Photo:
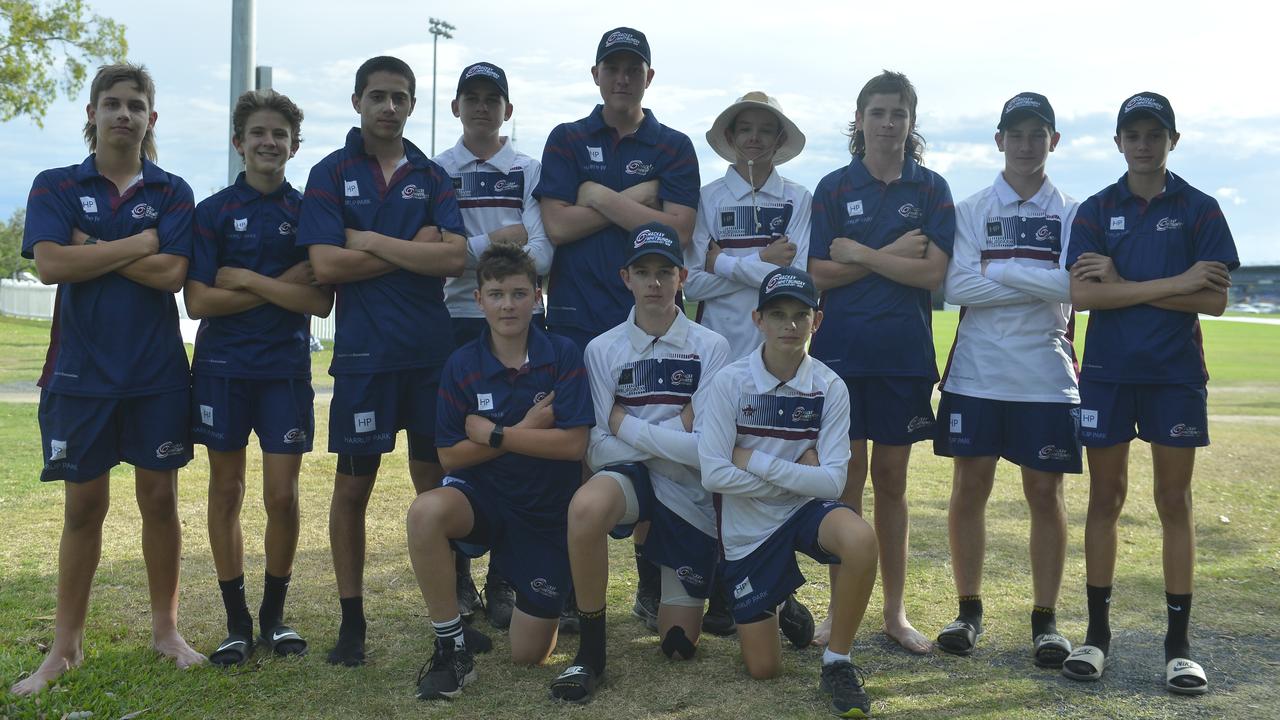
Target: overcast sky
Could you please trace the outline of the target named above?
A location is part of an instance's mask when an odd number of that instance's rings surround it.
[[[926,164],[946,177],[958,201],[990,183],[1003,164],[992,139],[1002,102],[1022,89],[1040,92],[1051,98],[1063,138],[1048,167],[1056,185],[1081,200],[1119,178],[1125,166],[1112,141],[1116,111],[1123,98],[1142,89],[1160,92],[1172,100],[1182,137],[1169,168],[1221,202],[1245,264],[1280,263],[1280,239],[1266,208],[1280,208],[1280,93],[1275,92],[1274,30],[1242,1],[1145,3],[1101,2],[786,3],[710,2],[587,3],[546,0],[536,3],[440,3],[373,0],[257,1],[257,64],[274,67],[274,88],[291,96],[305,112],[303,148],[289,166],[289,178],[300,186],[314,163],[340,145],[357,117],[348,102],[355,70],[366,57],[393,53],[409,62],[418,76],[418,104],[405,136],[430,153],[432,49],[427,17],[437,16],[456,25],[455,37],[439,44],[436,151],[455,143],[461,127],[448,108],[464,65],[483,59],[504,67],[509,77],[517,147],[536,158],[555,124],[584,117],[600,99],[588,73],[602,32],[626,24],[647,33],[657,74],[644,100],[660,121],[690,135],[699,154],[703,184],[723,174],[726,165],[708,149],[704,135],[717,113],[745,91],[756,89],[775,95],[809,139],[803,154],[780,168],[784,175],[812,189],[823,175],[849,162],[845,132],[859,88],[884,67],[907,73],[920,95],[918,127],[928,141]],[[198,201],[226,184],[231,2],[90,0],[93,10],[127,25],[131,60],[147,64],[156,79],[160,166],[189,180]],[[0,217],[24,205],[32,177],[43,168],[77,163],[87,153],[80,137],[87,91],[76,100],[57,99],[42,129],[21,118],[0,125],[0,148],[7,170],[0,179]]]

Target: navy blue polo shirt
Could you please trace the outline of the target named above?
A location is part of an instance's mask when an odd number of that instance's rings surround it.
[[[919,377],[938,380],[931,326],[931,295],[928,290],[904,285],[874,273],[858,281],[823,292],[824,320],[811,345],[810,353],[842,377],[883,376]],[[900,179],[885,185],[870,174],[859,156],[847,166],[822,178],[814,193],[809,251],[809,258],[829,260],[832,239],[845,236],[874,249],[882,249],[908,231],[919,229],[949,257],[952,253],[956,223],[953,200],[946,180],[909,157],[904,160]]]
[[[114,271],[83,282],[59,284],[49,347],[39,386],[53,392],[70,395],[115,398],[148,395],[184,389],[189,385],[188,365],[181,337],[174,294],[139,284]],[[23,257],[33,258],[35,244],[46,241],[69,246],[73,228],[104,241],[122,239],[153,228],[159,235],[159,252],[191,258],[194,197],[186,181],[143,159],[141,180],[119,195],[115,184],[98,173],[94,154],[78,165],[47,170],[37,175],[28,200],[22,250]]]
[[[528,342],[528,363],[517,371],[506,367],[490,351],[490,333],[487,326],[480,337],[462,346],[448,358],[440,380],[436,424],[436,446],[449,448],[466,439],[465,416],[475,413],[504,426],[518,423],[535,403],[554,391],[555,427],[561,429],[595,425],[591,395],[582,354],[571,340],[530,327]],[[450,473],[455,476],[491,489],[522,514],[562,524],[568,504],[581,482],[580,462],[551,460],[514,453],[507,453],[484,463]]]
[[[213,288],[218,271],[223,266],[247,269],[274,278],[308,257],[307,251],[295,243],[301,196],[287,181],[267,195],[250,186],[241,172],[234,184],[197,204],[195,215],[195,239],[188,277]],[[193,372],[199,375],[241,378],[310,378],[309,327],[307,316],[269,302],[235,314],[203,319],[195,345]]]
[[[405,162],[386,184],[376,157],[365,152],[360,128],[351,128],[344,146],[314,165],[306,185],[296,243],[303,247],[320,244],[345,246],[345,229],[372,231],[409,242],[422,227],[429,226],[467,237],[449,175],[408,140],[404,140]],[[451,323],[443,299],[444,277],[417,274],[402,268],[375,278],[336,286],[336,333],[331,375],[377,373],[405,369],[441,367],[453,348]]]
[[[1129,281],[1146,281],[1179,275],[1198,261],[1221,261],[1232,271],[1240,265],[1233,238],[1217,201],[1168,171],[1164,191],[1148,202],[1130,192],[1126,175],[1082,203],[1071,230],[1066,266],[1072,266],[1082,253],[1091,252],[1110,256],[1119,275]],[[1203,383],[1209,379],[1203,356],[1201,333],[1197,314],[1163,309],[1144,304],[1130,307],[1090,311],[1081,375],[1088,380],[1136,384]]]
[[[557,125],[548,138],[543,153],[541,178],[534,194],[540,198],[554,198],[574,205],[580,184],[591,180],[618,192],[647,181],[659,180],[659,200],[697,209],[700,187],[697,157],[688,136],[659,123],[648,109],[644,109],[644,119],[634,134],[620,138],[616,130],[605,123],[602,104],[583,120]],[[613,223],[604,229],[556,249],[548,284],[548,321],[551,325],[572,327],[599,334],[625,321],[634,301],[617,273],[625,265],[630,251],[629,232]]]

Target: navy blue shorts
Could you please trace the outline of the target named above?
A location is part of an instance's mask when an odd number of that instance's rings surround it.
[[[465,344],[480,337],[487,325],[487,321],[484,317],[476,318],[465,318],[453,317],[452,324],[455,348],[460,348]],[[545,329],[545,316],[541,313],[535,313],[531,320],[531,325]]]
[[[1135,436],[1149,443],[1178,447],[1200,447],[1209,445],[1207,422],[1207,390],[1204,384],[1127,384],[1091,381],[1081,378],[1080,383],[1081,404],[1080,437],[1085,447],[1105,447],[1131,441]]]
[[[907,445],[932,438],[934,433],[935,418],[932,407],[933,382],[923,378],[909,377],[878,376],[874,377],[843,377],[850,394],[850,425],[849,436],[851,440],[865,439],[889,445]]]
[[[491,566],[514,587],[518,596],[517,607],[533,616],[547,619],[557,618],[571,592],[572,580],[567,547],[567,505],[559,515],[558,523],[538,522],[515,509],[485,487],[451,476],[445,476],[442,486],[455,488],[465,495],[472,509],[474,520],[472,531],[465,537],[451,541],[452,548],[470,557],[478,557],[489,552]]]
[[[416,459],[438,462],[438,455],[434,446],[436,406],[440,368],[417,368],[366,375],[336,375],[329,421],[329,452],[345,455],[380,455],[394,450],[398,430],[405,429],[423,438],[422,457]]]
[[[652,488],[652,479],[646,467],[639,462],[604,467],[598,472],[614,472],[622,475],[630,480],[638,501],[639,511],[636,523],[648,521],[651,525],[643,548],[643,556],[655,564],[673,569],[689,597],[704,599],[709,598],[713,586],[719,553],[718,540],[702,532],[657,499]],[[617,540],[632,536],[635,523],[616,526],[609,534]]]
[[[126,398],[103,398],[67,395],[42,390],[39,404],[38,418],[41,430],[44,465],[41,475],[43,481],[87,482],[100,476],[122,461],[147,470],[176,470],[186,465],[193,456],[189,436],[189,389],[183,389],[160,394]]]
[[[1053,473],[1082,473],[1082,453],[1079,438],[1079,406],[1065,403],[1003,401],[955,394],[943,391],[940,401],[934,447],[935,454],[948,457],[1001,457],[1022,467]]]
[[[249,379],[194,375],[192,385],[191,429],[193,442],[205,445],[211,450],[227,452],[246,448],[251,429],[256,434],[263,453],[302,454],[311,451],[314,433],[313,390],[308,380],[295,378],[269,379]]]
[[[606,328],[598,332],[582,328],[571,326],[557,325],[554,323],[549,323],[546,329],[550,332],[569,339],[574,342],[583,353],[585,353],[587,344],[596,337],[610,328]]]
[[[818,533],[821,522],[833,510],[849,507],[836,501],[814,499],[799,508],[789,519],[758,547],[747,556],[738,560],[725,560],[722,566],[723,582],[732,595],[732,614],[737,622],[746,623],[766,613],[772,612],[793,592],[806,582],[798,566],[795,553],[802,552],[821,564],[839,564],[839,558],[823,549],[818,542]]]

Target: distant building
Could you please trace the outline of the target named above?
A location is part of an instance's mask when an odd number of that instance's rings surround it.
[[[1233,305],[1241,304],[1256,305],[1260,304],[1273,306],[1264,310],[1264,312],[1276,312],[1275,308],[1280,306],[1280,265],[1253,265],[1240,267],[1231,274],[1232,286],[1229,293],[1229,302]]]

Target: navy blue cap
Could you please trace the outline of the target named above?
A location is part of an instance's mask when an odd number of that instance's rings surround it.
[[[604,33],[599,43],[596,56],[596,64],[600,63],[607,55],[620,51],[628,51],[640,56],[646,64],[651,64],[650,48],[645,34],[632,28],[620,27]]]
[[[1167,98],[1162,95],[1148,91],[1144,91],[1130,97],[1123,103],[1117,117],[1116,131],[1118,135],[1123,126],[1135,117],[1145,114],[1154,117],[1166,128],[1171,132],[1177,132],[1174,112]]]
[[[658,255],[669,260],[677,267],[684,267],[683,254],[678,235],[674,229],[667,225],[657,222],[651,222],[637,227],[631,234],[633,248],[626,264],[629,266],[646,255]]]
[[[804,270],[787,266],[773,270],[765,277],[759,291],[757,310],[761,310],[768,302],[781,297],[789,297],[797,299],[809,307],[816,309],[819,304],[819,294],[811,275]]]
[[[1047,98],[1043,95],[1031,92],[1022,92],[1007,101],[1003,108],[998,126],[998,130],[1005,130],[1010,125],[1028,116],[1035,117],[1047,123],[1051,128],[1056,130],[1055,113]]]
[[[477,62],[464,68],[459,78],[457,89],[457,95],[462,95],[463,85],[472,80],[484,80],[492,83],[498,87],[502,94],[508,101],[510,100],[506,75],[503,69],[491,63],[485,62]]]

